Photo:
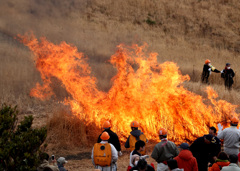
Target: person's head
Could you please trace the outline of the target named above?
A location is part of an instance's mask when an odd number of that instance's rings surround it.
[[[212,64],[211,63],[211,62],[208,58],[206,61],[205,59],[205,64],[208,65]]]
[[[137,167],[139,171],[146,171],[147,169],[147,163],[145,159],[140,159],[137,164]]]
[[[110,129],[111,125],[109,121],[105,121],[103,124],[103,129],[106,129],[104,130],[109,129]]]
[[[41,161],[46,160],[48,161],[49,159],[49,155],[46,153],[40,153],[40,157],[39,155]]]
[[[59,157],[57,161],[58,166],[64,166],[66,164],[64,163],[68,163],[67,162],[64,157]]]
[[[167,161],[167,164],[170,170],[172,170],[178,168],[178,165],[176,160],[172,159],[171,159]]]
[[[210,127],[209,130],[209,134],[213,135],[215,138],[216,134],[217,131],[215,127]]]
[[[226,68],[228,69],[232,68],[230,66],[232,65],[230,63],[226,63]]]
[[[228,155],[224,152],[220,152],[218,155],[218,159],[223,160],[229,160],[229,159]]]
[[[131,159],[131,163],[135,166],[137,166],[139,159],[140,161],[140,156],[136,154],[132,155]]]
[[[159,136],[160,139],[167,138],[167,130],[164,128],[160,128],[158,132]]]
[[[234,154],[233,154],[229,156],[229,159],[230,163],[234,163],[238,164],[238,156]]]
[[[131,125],[131,129],[134,130],[138,130],[139,124],[137,121],[132,121],[130,127]]]
[[[138,140],[135,144],[135,150],[140,151],[144,151],[145,149],[145,142],[141,140]]]
[[[110,137],[108,133],[107,132],[103,132],[101,136],[100,137],[101,140],[104,141],[108,141]]]
[[[49,167],[44,167],[43,171],[53,171],[53,169]]]
[[[182,143],[179,147],[179,151],[185,150],[189,150],[189,146],[188,143]]]
[[[216,141],[213,136],[214,135],[208,134],[206,135],[204,135],[204,143],[209,144],[217,142]]]
[[[231,118],[231,122],[230,125],[233,126],[237,126],[239,121],[239,119],[235,116]]]

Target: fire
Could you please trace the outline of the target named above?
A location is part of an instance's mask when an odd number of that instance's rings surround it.
[[[41,74],[43,85],[38,84],[32,90],[30,94],[35,97],[42,99],[47,99],[54,95],[51,85],[52,83],[51,78],[54,77],[61,81],[62,85],[71,96],[71,98],[66,98],[64,103],[71,106],[72,114],[75,115],[87,125],[93,122],[100,127],[104,120],[110,120],[113,129],[124,142],[129,134],[131,121],[135,120],[139,122],[141,129],[150,140],[158,140],[157,130],[161,127],[167,128],[169,134],[169,138],[177,143],[185,141],[192,141],[197,137],[207,133],[210,126],[215,126],[219,122],[225,122],[233,115],[237,115],[234,110],[238,107],[223,100],[217,100],[217,94],[211,87],[207,87],[208,99],[202,97],[187,90],[183,86],[183,82],[190,79],[188,75],[184,76],[180,73],[178,66],[172,62],[167,62],[160,64],[157,61],[157,53],[148,53],[146,44],[142,46],[134,45],[130,47],[120,44],[115,54],[111,56],[110,62],[117,69],[117,73],[112,79],[112,86],[108,92],[99,91],[96,85],[97,79],[91,74],[91,70],[83,53],[79,53],[76,47],[63,42],[58,45],[52,43],[43,38],[39,41],[32,35],[27,35],[23,36],[19,35],[18,38],[22,42],[34,53],[37,68]]]

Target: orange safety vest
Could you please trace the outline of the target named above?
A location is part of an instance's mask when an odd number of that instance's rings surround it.
[[[132,152],[135,148],[135,144],[137,141],[136,137],[132,135],[131,134],[129,138],[129,143],[130,149]],[[145,135],[143,134],[142,133],[139,137],[139,140],[141,140],[145,142],[145,150],[140,152],[142,153],[140,154],[145,155],[146,153],[146,143],[147,139]]]
[[[94,146],[94,152],[93,156],[95,165],[98,165],[102,167],[109,166],[111,166],[111,161],[112,157],[111,146],[109,143],[104,144],[102,143],[96,143]]]

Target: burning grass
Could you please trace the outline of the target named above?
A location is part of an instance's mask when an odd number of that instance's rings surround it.
[[[178,143],[185,141],[192,141],[197,137],[207,132],[210,126],[216,126],[217,122],[224,121],[237,114],[235,111],[237,107],[223,100],[217,99],[218,95],[211,87],[205,88],[208,95],[206,99],[189,91],[183,87],[183,83],[189,80],[189,76],[181,74],[177,65],[172,62],[158,63],[157,58],[158,54],[147,50],[147,45],[140,46],[136,45],[128,46],[121,44],[115,54],[111,56],[110,63],[116,67],[117,71],[116,75],[112,79],[112,86],[108,92],[104,92],[99,90],[96,85],[97,80],[91,73],[91,69],[86,61],[84,54],[78,52],[76,47],[65,42],[56,45],[43,38],[39,42],[33,35],[19,36],[19,39],[30,48],[34,55],[36,60],[36,67],[40,71],[43,84],[37,83],[35,88],[31,91],[31,95],[43,100],[49,98],[54,95],[52,78],[56,78],[62,83],[62,87],[68,92],[70,96],[64,100],[64,104],[70,106],[72,115],[81,121],[89,128],[94,124],[100,129],[103,121],[108,120],[112,123],[112,128],[119,136],[122,141],[126,140],[130,130],[129,126],[132,120],[138,120],[142,129],[150,140],[158,140],[157,132],[160,127],[165,127],[169,132],[170,136],[169,138]],[[71,124],[64,124],[60,126],[71,130]],[[82,143],[86,142],[87,138],[83,136]],[[85,132],[80,130],[77,134]],[[66,120],[66,123],[71,123]]]

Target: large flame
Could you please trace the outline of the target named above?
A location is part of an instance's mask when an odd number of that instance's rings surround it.
[[[216,126],[216,123],[228,120],[232,115],[236,115],[235,110],[237,106],[229,103],[223,100],[217,100],[217,94],[211,87],[207,87],[208,99],[206,99],[185,89],[182,84],[185,81],[189,80],[189,76],[182,76],[178,67],[174,62],[167,62],[160,64],[157,61],[157,53],[148,53],[146,45],[141,46],[135,45],[128,47],[124,45],[119,45],[116,53],[111,57],[110,62],[117,68],[117,74],[112,80],[112,86],[108,92],[98,91],[96,84],[96,78],[91,75],[91,70],[83,54],[78,52],[76,47],[65,42],[56,45],[41,37],[40,43],[33,35],[19,36],[20,40],[33,51],[36,58],[36,67],[40,71],[43,85],[37,84],[35,88],[31,90],[31,95],[41,99],[45,99],[54,95],[51,85],[52,83],[51,78],[54,77],[61,81],[62,85],[71,96],[71,98],[65,99],[65,104],[71,106],[72,113],[77,116],[88,125],[94,121],[100,128],[104,120],[108,120],[112,123],[112,128],[119,136],[121,140],[125,140],[129,134],[130,130],[130,123],[134,120],[138,121],[142,130],[150,140],[158,140],[157,132],[160,127],[166,128],[169,133],[169,138],[178,143],[184,141],[192,141],[197,137],[207,133],[210,126]]]

